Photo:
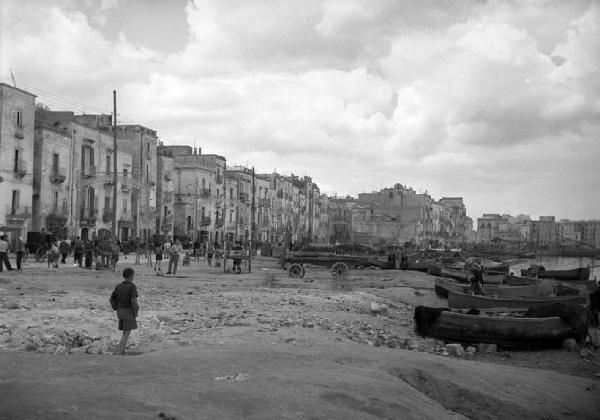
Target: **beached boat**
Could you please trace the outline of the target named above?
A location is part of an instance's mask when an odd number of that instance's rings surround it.
[[[415,310],[415,329],[419,335],[450,341],[469,343],[489,343],[512,348],[548,348],[561,347],[564,340],[570,338],[578,340],[584,339],[587,331],[587,317],[586,310],[581,307],[566,307],[562,305],[553,305],[529,311],[525,316],[500,316],[497,312],[489,316],[483,313],[477,314],[469,314],[453,312],[447,309],[418,306]],[[552,316],[554,313],[561,316]]]
[[[556,293],[553,286],[550,289],[541,287],[537,284],[516,286],[484,284],[483,289],[486,296],[493,297],[511,298],[524,297],[547,296]],[[439,296],[448,298],[448,292],[452,291],[456,293],[469,294],[469,286],[464,283],[459,283],[450,279],[437,277],[435,280],[435,293]],[[577,290],[572,289],[572,294],[576,294]]]
[[[429,260],[422,260],[408,261],[408,265],[406,269],[414,271],[427,272],[429,268],[430,264],[434,263],[436,261],[432,259],[427,259]]]
[[[504,280],[503,283],[509,285],[515,286],[524,285],[535,284],[540,281],[537,278],[533,277],[527,277],[517,276],[509,274],[508,274],[504,276]]]
[[[466,271],[457,269],[447,268],[441,268],[441,277],[451,278],[459,281],[467,283],[473,275],[471,272]]]
[[[522,276],[527,276],[543,278],[550,278],[564,280],[578,280],[580,281],[589,280],[590,274],[590,267],[581,267],[572,269],[560,270],[546,270],[543,266],[533,265],[526,269],[522,269],[521,272]]]
[[[450,308],[463,309],[470,309],[474,308],[478,309],[495,308],[532,308],[544,306],[553,303],[560,303],[570,305],[585,305],[588,297],[587,295],[574,295],[560,296],[540,297],[510,298],[497,298],[489,296],[479,295],[471,295],[448,291],[448,305]]]

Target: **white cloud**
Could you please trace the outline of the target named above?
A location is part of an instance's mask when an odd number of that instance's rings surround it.
[[[596,180],[593,156],[599,155],[600,80],[598,61],[600,54],[599,5],[585,0],[569,2],[453,2],[442,9],[437,2],[355,1],[345,2],[238,2],[195,0],[186,6],[189,42],[176,53],[164,54],[135,44],[122,35],[115,42],[89,23],[96,15],[78,10],[77,2],[63,1],[52,4],[4,2],[2,32],[2,63],[8,63],[20,80],[87,104],[110,104],[110,90],[118,89],[120,113],[132,120],[156,129],[167,143],[198,143],[206,153],[221,153],[237,164],[247,161],[261,171],[288,170],[311,175],[326,190],[346,194],[401,182],[441,195],[464,195],[472,216],[491,211],[529,212],[535,215],[555,213],[560,217],[595,217],[600,211],[600,186]],[[118,1],[95,4],[98,15],[119,11]],[[547,209],[548,196],[559,192],[562,198]]]

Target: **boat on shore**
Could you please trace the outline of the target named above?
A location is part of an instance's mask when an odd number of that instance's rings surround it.
[[[552,348],[561,347],[565,339],[572,338],[579,341],[584,339],[587,332],[587,310],[582,307],[576,307],[561,305],[550,305],[533,310],[528,311],[522,316],[505,316],[499,311],[468,313],[455,312],[445,308],[434,308],[422,306],[415,307],[415,330],[421,336],[465,343],[488,343],[510,348]]]
[[[529,268],[521,270],[522,276],[536,277],[541,278],[550,278],[562,280],[577,280],[582,281],[589,280],[591,270],[589,266],[563,270],[546,270],[545,267],[537,265],[531,265]]]
[[[522,286],[495,285],[487,284],[482,288],[486,296],[495,296],[507,298],[536,296],[540,296],[544,292],[537,284],[533,284]],[[459,283],[450,279],[439,277],[435,278],[435,292],[438,296],[447,298],[449,290],[456,293],[469,294],[469,286],[464,283]]]
[[[573,295],[559,296],[511,298],[494,297],[482,295],[472,295],[455,292],[448,290],[448,307],[458,309],[478,309],[501,308],[511,308],[524,309],[541,307],[553,303],[561,303],[567,305],[585,305],[588,299],[588,295]]]

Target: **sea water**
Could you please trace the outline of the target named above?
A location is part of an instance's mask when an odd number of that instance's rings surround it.
[[[560,257],[540,256],[540,257],[529,259],[523,259],[516,261],[510,265],[510,270],[516,275],[521,275],[521,269],[525,269],[534,264],[544,266],[546,270],[563,270],[589,266],[592,267],[590,271],[590,279],[600,279],[600,265],[600,258],[584,257]]]

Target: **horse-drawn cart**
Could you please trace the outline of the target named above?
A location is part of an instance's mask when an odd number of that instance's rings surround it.
[[[286,254],[282,258],[282,268],[288,271],[288,277],[297,278],[303,278],[305,275],[305,265],[312,265],[324,267],[330,269],[331,275],[334,280],[345,279],[348,273],[351,268],[357,269],[374,267],[384,269],[396,268],[394,264],[387,261],[383,261],[374,256],[341,255],[330,253],[317,252],[317,253],[308,252]]]

